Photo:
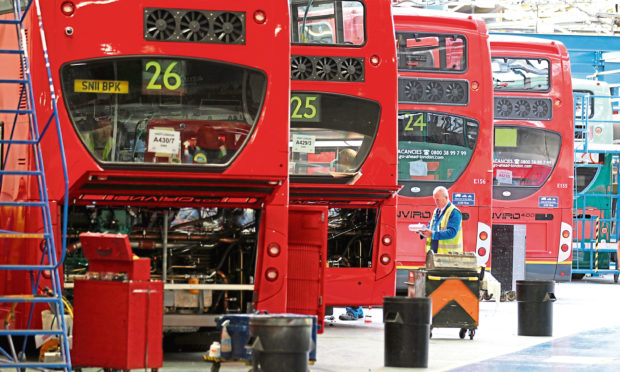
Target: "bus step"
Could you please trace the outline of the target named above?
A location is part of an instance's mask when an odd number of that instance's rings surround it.
[[[45,207],[47,204],[43,202],[0,202],[0,206],[15,206],[38,207]]]
[[[0,83],[7,84],[24,84],[28,83],[28,80],[22,79],[0,79]]]
[[[0,173],[2,175],[21,175],[34,176],[38,176],[43,174],[43,172],[39,171],[10,171],[2,170]]]
[[[0,109],[0,113],[9,114],[31,114],[35,112],[32,110],[14,110]]]
[[[23,54],[25,53],[21,50],[2,49],[0,49],[0,50],[0,54]]]
[[[7,239],[11,238],[14,239],[46,239],[50,237],[50,234],[34,233],[15,232],[15,231],[0,230],[0,238]]]
[[[43,296],[21,295],[16,295],[12,296],[0,296],[0,303],[48,303],[53,304],[59,302],[59,299],[56,297]],[[0,331],[0,335],[5,335],[9,332],[17,331],[13,329],[3,329]],[[37,330],[30,330],[34,332]],[[45,266],[41,266],[40,268]]]

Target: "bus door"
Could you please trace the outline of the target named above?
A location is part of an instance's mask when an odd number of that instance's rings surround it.
[[[324,295],[325,269],[327,262],[328,210],[326,206],[289,206],[288,262],[287,295],[287,312],[301,314],[317,315],[319,333],[324,332],[325,304],[323,299]]]

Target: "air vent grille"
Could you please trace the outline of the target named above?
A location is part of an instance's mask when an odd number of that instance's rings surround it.
[[[294,55],[291,59],[291,74],[293,80],[298,80],[356,82],[363,82],[365,78],[364,63],[364,58],[360,58],[324,56],[304,56]]]
[[[467,80],[441,79],[425,79],[401,77],[398,84],[399,103],[429,104],[448,105],[458,105],[460,106],[469,104],[469,84]]]
[[[151,8],[144,8],[144,39],[151,41],[166,41],[232,44],[245,44],[246,22],[246,14],[242,12],[173,9]]]
[[[508,97],[504,96],[496,96],[494,99],[494,119],[536,120],[548,121],[552,119],[552,100],[547,98]]]

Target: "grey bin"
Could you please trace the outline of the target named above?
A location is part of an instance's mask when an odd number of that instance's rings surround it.
[[[554,282],[542,280],[516,280],[516,297],[518,304],[518,335],[523,336],[552,336],[553,316],[553,304],[556,300],[554,292]]]
[[[262,314],[250,317],[250,338],[248,345],[252,353],[252,371],[257,372],[308,372],[309,353],[312,348],[312,336],[313,316],[290,314]]]
[[[386,367],[395,367],[426,368],[428,364],[428,358],[431,318],[431,312],[432,302],[430,298],[403,297],[383,297],[383,318],[385,326],[384,333],[384,361]]]

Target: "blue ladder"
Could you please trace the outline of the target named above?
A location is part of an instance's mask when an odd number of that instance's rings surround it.
[[[0,312],[0,338],[7,338],[9,349],[0,348],[0,369],[9,368],[18,370],[29,368],[40,370],[57,369],[71,372],[68,336],[64,306],[71,307],[62,297],[59,268],[65,258],[68,203],[68,177],[61,131],[40,8],[38,0],[13,0],[13,17],[8,14],[2,15],[0,22],[1,32],[10,33],[14,27],[17,49],[0,49],[0,57],[19,68],[21,76],[0,76],[0,85],[6,93],[12,86],[18,107],[0,107],[0,118],[9,118],[2,127],[0,142],[0,188],[19,178],[18,184],[31,182],[38,187],[38,196],[19,193],[12,195],[12,200],[0,200],[0,211],[11,215],[15,223],[9,226],[7,221],[0,221],[0,241],[10,250],[23,248],[29,244],[37,244],[42,252],[40,260],[28,264],[11,262],[0,256],[0,273],[5,279],[18,272],[24,273],[22,283],[16,283],[15,288],[30,280],[28,293],[0,293],[0,304],[6,312]],[[40,145],[52,122],[55,126],[65,184],[61,228],[61,248],[57,251],[46,184],[43,158]],[[51,99],[52,113],[43,128],[39,129],[36,111],[24,21],[30,19],[32,33],[38,27],[41,38],[42,50],[45,59]],[[27,339],[37,337],[55,337],[58,341],[58,347],[48,360],[31,359],[26,356]],[[33,318],[41,315],[35,313],[35,308],[40,308],[41,304],[48,304],[56,326],[51,329],[32,329]],[[34,168],[25,170],[29,161],[17,161],[10,157],[12,152],[26,145]],[[27,310],[17,315],[25,317],[18,324],[27,324],[23,329],[17,329],[13,324],[18,306]],[[14,343],[16,335],[24,339],[20,349]],[[42,220],[42,233],[28,225],[35,225]],[[10,279],[5,281],[5,291],[12,292]],[[50,280],[50,288],[45,285],[43,277]],[[37,96],[45,92],[36,92]],[[31,13],[36,10],[36,16]]]

